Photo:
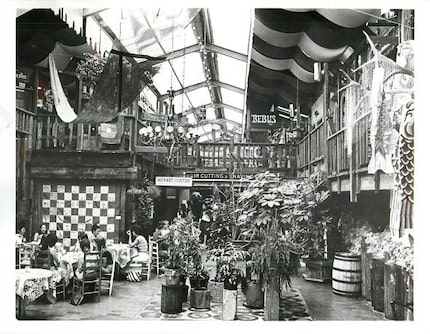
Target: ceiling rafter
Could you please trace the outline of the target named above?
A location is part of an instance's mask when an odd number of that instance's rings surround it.
[[[210,81],[209,84],[210,85],[214,87],[224,88],[240,94],[244,94],[244,89],[241,88],[224,82],[216,81]],[[182,88],[173,92],[173,96],[177,96],[183,94],[185,94],[191,91],[204,87],[208,86],[208,85],[207,81],[205,81],[185,87]],[[160,101],[167,99],[169,96],[169,94],[164,94],[159,97]],[[215,104],[218,103],[223,103],[221,102],[215,102]]]
[[[194,108],[189,109],[182,112],[182,115],[186,116],[184,115],[192,114],[198,110],[200,108],[211,108],[209,107],[215,108],[219,107],[220,108],[230,109],[231,110],[241,114],[243,113],[243,110],[239,108],[233,106],[226,103],[221,102],[219,103],[209,103],[198,106]]]

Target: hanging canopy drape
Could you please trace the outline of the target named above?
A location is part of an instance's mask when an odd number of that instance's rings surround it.
[[[365,25],[373,16],[379,14],[380,10],[328,9],[256,9],[253,33],[253,40],[247,94],[248,108],[252,110],[260,108],[262,104],[254,104],[256,100],[267,101],[266,105],[276,104],[288,107],[290,103],[304,104],[317,94],[317,84],[314,78],[314,63],[319,62],[323,63],[346,62],[365,38],[363,31],[369,31]]]

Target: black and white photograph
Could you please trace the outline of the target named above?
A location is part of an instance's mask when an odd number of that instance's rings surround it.
[[[5,333],[37,332],[47,324],[55,330],[91,332],[178,332],[239,330],[316,331],[315,321],[332,334],[338,321],[343,325],[338,330],[380,331],[385,325],[392,334],[419,329],[417,322],[427,306],[416,301],[426,295],[429,283],[417,283],[415,272],[426,277],[428,252],[421,250],[425,244],[425,187],[415,172],[415,133],[421,132],[418,175],[425,175],[426,121],[415,122],[415,102],[424,115],[428,72],[425,45],[428,6],[420,8],[416,1],[359,3],[349,2],[334,7],[330,2],[304,9],[291,2],[235,6],[201,3],[154,4],[118,2],[16,1],[7,5],[8,19],[2,31],[12,31],[2,53],[16,50],[4,61],[5,99],[0,101],[0,148],[8,162],[1,180],[2,234],[7,241],[0,264],[9,279],[0,285],[9,295],[1,310],[8,318]],[[415,185],[422,190],[415,196]]]

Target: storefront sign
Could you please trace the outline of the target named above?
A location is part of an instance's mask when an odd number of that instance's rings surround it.
[[[155,180],[155,184],[158,186],[182,187],[192,187],[192,178],[188,177],[166,177],[162,176],[164,177],[156,177]]]
[[[32,71],[31,69],[23,68],[19,68],[21,69],[16,69],[16,87],[20,89],[28,88],[32,87],[31,81],[32,79]]]
[[[233,176],[228,173],[224,173],[220,172],[221,173],[187,173],[186,175],[193,178],[193,180],[223,180],[236,179],[236,180],[244,178],[255,175],[256,174],[234,174]]]
[[[251,127],[256,128],[268,128],[279,127],[280,122],[279,118],[278,113],[274,107],[272,105],[272,108],[268,111],[251,111],[250,118],[250,123]]]

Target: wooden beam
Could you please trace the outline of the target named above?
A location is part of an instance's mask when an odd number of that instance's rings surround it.
[[[166,154],[168,153],[168,149],[166,147],[162,147],[146,146],[136,145],[135,148],[136,153],[159,153]]]
[[[31,178],[50,179],[58,178],[63,179],[88,179],[92,180],[96,179],[111,180],[128,180],[137,178],[137,167],[126,167],[128,168],[120,167],[104,168],[82,167],[69,167],[47,166],[33,166],[30,170]]]

